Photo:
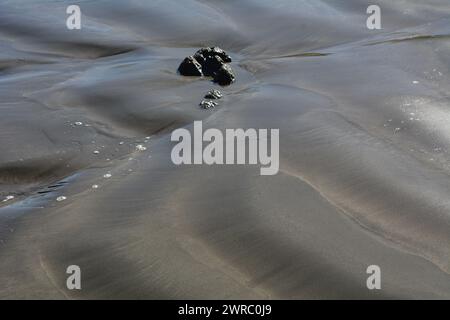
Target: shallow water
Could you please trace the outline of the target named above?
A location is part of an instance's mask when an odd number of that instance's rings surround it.
[[[0,203],[0,298],[365,298],[450,298],[450,112],[449,108],[450,6],[448,1],[378,1],[382,11],[382,30],[373,31],[366,28],[366,9],[371,2],[362,0],[330,1],[283,0],[195,1],[20,1],[0,1],[0,201],[13,194],[15,199]],[[180,127],[192,128],[193,120],[203,120],[203,128],[280,128],[280,172],[274,176],[259,176],[259,166],[173,166],[170,157],[170,131]],[[182,77],[175,73],[180,61],[203,46],[218,45],[231,54],[237,82],[221,89],[224,95],[217,108],[203,110],[197,106],[207,91],[219,87],[206,79]],[[75,263],[83,270],[82,291],[66,290],[66,267]],[[66,29],[66,5],[79,4],[82,11],[82,30]],[[366,268],[374,263],[382,269],[382,290],[366,289]]]

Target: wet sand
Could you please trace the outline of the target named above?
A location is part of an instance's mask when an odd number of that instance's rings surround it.
[[[447,1],[378,1],[382,11],[382,30],[370,31],[366,27],[368,1],[217,1],[78,1],[82,11],[82,30],[66,30],[66,2],[0,1],[0,298],[53,299],[391,299],[450,299],[450,106],[448,98],[450,54],[450,6]],[[273,176],[261,176],[257,165],[174,166],[170,158],[172,129],[183,127],[191,130],[194,120],[202,120],[204,128],[280,128],[280,172]],[[223,89],[206,79],[183,77],[175,72],[182,59],[204,45],[224,48],[232,57],[237,82]],[[66,289],[66,267],[79,264],[82,271],[82,291]],[[379,264],[382,274],[382,290],[366,289],[366,267]],[[210,89],[220,89],[224,95],[216,109],[203,110],[197,105]]]

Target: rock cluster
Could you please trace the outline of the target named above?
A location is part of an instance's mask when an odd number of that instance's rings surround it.
[[[214,81],[215,82],[222,86],[229,85],[235,81],[235,76],[232,68],[228,65],[232,60],[230,56],[225,51],[218,47],[207,47],[199,49],[193,56],[186,57],[180,65],[178,71],[181,75],[188,76],[202,76],[213,77]]]
[[[218,105],[218,103],[214,101],[211,100],[214,100],[221,99],[223,95],[222,94],[219,90],[212,89],[214,90],[210,90],[204,97],[205,99],[200,102],[202,103],[199,104],[201,108],[205,109],[209,109],[214,107]]]

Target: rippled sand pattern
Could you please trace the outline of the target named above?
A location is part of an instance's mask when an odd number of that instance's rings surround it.
[[[448,0],[418,1],[377,1],[382,11],[382,30],[366,29],[368,1],[267,0],[91,1],[2,0],[0,10],[0,298],[72,298],[229,299],[373,299],[450,299],[450,5]],[[258,166],[175,166],[170,160],[170,132],[181,127],[192,129],[193,120],[202,120],[204,128],[280,128],[280,172],[273,176],[260,176]],[[217,107],[204,111],[197,106],[207,91],[219,87],[208,80],[179,76],[176,71],[180,61],[203,46],[218,45],[232,55],[237,82],[221,89],[224,95]],[[66,5],[79,4],[82,11],[82,30],[66,29]],[[66,289],[66,267],[77,264],[82,269],[82,291]],[[367,266],[381,266],[382,290],[367,290]]]

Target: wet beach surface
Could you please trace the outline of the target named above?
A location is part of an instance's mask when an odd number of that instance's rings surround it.
[[[450,298],[450,77],[450,4],[446,1],[378,1],[382,11],[382,30],[366,29],[368,0],[334,1],[214,1],[28,1],[0,1],[0,298],[99,299],[103,298],[178,299],[320,299]],[[274,176],[260,176],[258,165],[175,166],[171,160],[171,131],[182,126],[191,130],[194,120],[202,120],[205,128],[280,128],[280,172]],[[237,82],[223,88],[208,80],[176,74],[181,60],[201,47],[218,45],[231,55]],[[82,9],[82,30],[66,29],[66,6],[77,3]],[[79,264],[82,271],[82,290],[66,290],[66,267]],[[382,269],[382,290],[366,289],[366,267],[375,264]],[[203,111],[198,105],[207,91],[219,88],[224,96],[217,107]]]

